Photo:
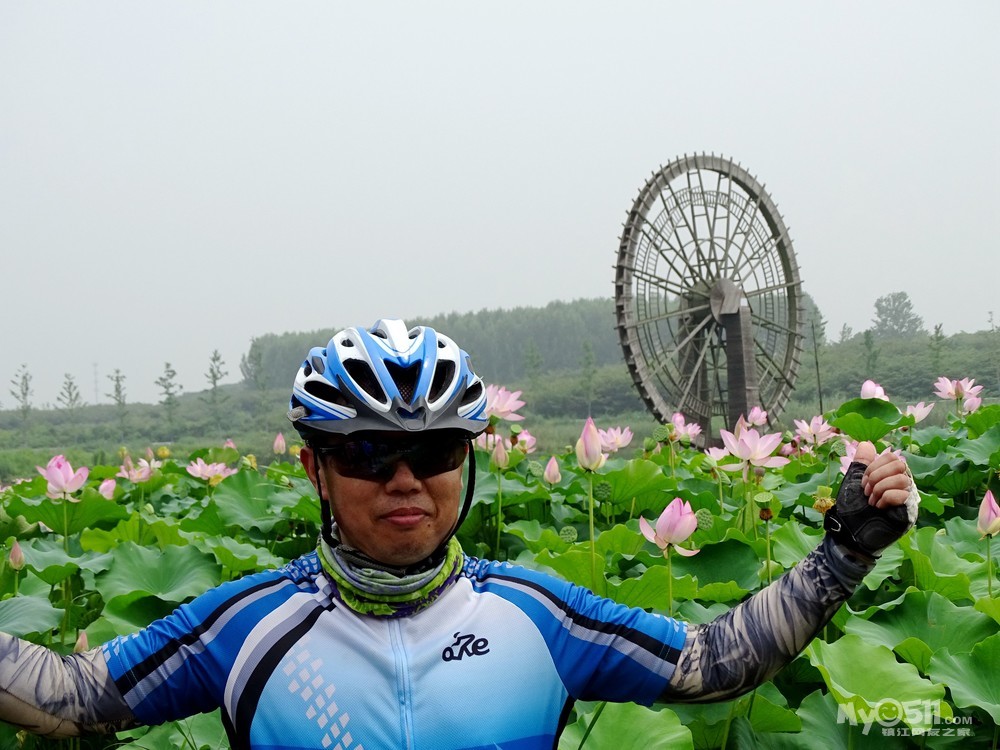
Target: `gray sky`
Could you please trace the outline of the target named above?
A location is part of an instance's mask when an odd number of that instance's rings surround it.
[[[947,334],[985,329],[990,310],[999,316],[996,223],[1000,203],[999,2],[504,2],[18,2],[0,0],[0,250],[3,270],[0,404],[13,406],[6,384],[23,361],[34,375],[35,403],[55,402],[65,372],[72,373],[92,403],[96,362],[102,402],[110,370],[123,370],[130,401],[157,400],[155,381],[170,360],[186,390],[201,390],[212,349],[220,349],[234,383],[240,358],[254,335],[490,308],[545,305],[548,301],[611,295],[618,235],[633,198],[653,170],[683,153],[714,152],[737,159],[766,185],[790,228],[805,286],[829,321],[828,334],[869,326],[877,296],[905,290],[928,327],[941,322]]]

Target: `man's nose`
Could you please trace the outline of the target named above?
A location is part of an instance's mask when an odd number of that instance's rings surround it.
[[[416,477],[408,463],[403,458],[395,462],[393,474],[390,479],[386,482],[385,486],[387,491],[413,491],[419,487],[420,481]]]

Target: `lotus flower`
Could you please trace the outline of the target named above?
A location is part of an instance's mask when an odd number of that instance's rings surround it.
[[[116,481],[112,478],[108,478],[101,482],[98,488],[98,492],[104,497],[109,500],[113,499],[116,486]]]
[[[971,396],[978,397],[983,388],[982,384],[978,386],[974,385],[975,379],[964,378],[960,380],[951,380],[946,377],[940,376],[935,383],[935,395],[946,400],[963,400]]]
[[[82,653],[89,650],[89,643],[86,631],[80,631],[78,638],[74,646],[73,653]]]
[[[15,539],[11,547],[9,555],[9,565],[13,570],[18,571],[24,568],[25,562],[23,551],[17,540]]]
[[[38,471],[47,481],[47,496],[52,499],[64,498],[72,501],[71,495],[82,487],[89,474],[89,468],[81,467],[75,473],[70,464],[63,455],[57,455],[50,460],[45,468],[35,466]]]
[[[526,404],[518,399],[523,391],[516,391],[512,392],[501,386],[491,384],[486,386],[486,416],[494,417],[498,420],[503,419],[510,421],[520,421],[525,418],[515,412]]]
[[[1000,532],[1000,508],[991,491],[987,490],[981,503],[978,516],[977,527],[980,533],[984,536],[993,536]]]
[[[602,452],[602,446],[599,432],[591,417],[588,417],[586,421],[580,437],[575,446],[576,454],[580,467],[588,471],[595,471],[604,465],[607,457]]]
[[[228,448],[237,449],[237,447],[234,441],[230,438],[224,442],[223,447],[224,448]]]
[[[808,423],[802,420],[793,420],[796,427],[796,434],[802,442],[817,446],[826,442],[834,436],[835,432],[831,425],[821,415],[812,418]]]
[[[208,481],[210,485],[214,486],[227,477],[237,473],[237,470],[228,467],[223,463],[215,463],[207,464],[203,459],[199,457],[185,468],[191,476]]]
[[[555,485],[561,481],[561,474],[559,464],[554,456],[549,458],[549,460],[543,473],[543,479],[551,485]]]
[[[492,453],[498,441],[506,441],[505,447],[509,450],[513,448],[512,444],[505,438],[501,435],[494,433],[488,433],[484,432],[477,436],[475,442],[478,447],[488,452]]]
[[[869,379],[863,382],[860,397],[864,399],[870,399],[889,400],[882,386]]]
[[[286,443],[282,432],[278,432],[274,439],[272,447],[273,453],[276,455],[283,455],[286,451]]]
[[[533,435],[526,430],[521,429],[512,439],[512,447],[519,449],[525,454],[529,454],[535,451],[537,440]]]
[[[613,427],[606,430],[598,430],[603,451],[610,453],[616,452],[620,449],[628,446],[631,442],[633,438],[633,434],[629,427]]]
[[[149,480],[153,472],[161,466],[161,462],[155,460],[139,459],[138,465],[134,465],[130,456],[125,455],[124,459],[119,471],[116,476],[127,479],[133,483],[141,483]]]
[[[963,403],[963,409],[964,413],[968,414],[974,411],[980,407],[982,402],[981,398],[977,396],[968,396]]]
[[[765,426],[767,423],[768,416],[767,412],[758,406],[753,406],[746,418],[746,424],[749,426]]]
[[[694,423],[687,423],[684,416],[681,412],[675,412],[671,417],[671,423],[674,427],[674,431],[671,440],[692,440],[698,436],[702,431],[701,425]]]
[[[640,517],[639,524],[641,532],[645,538],[658,546],[666,557],[672,545],[680,555],[689,556],[697,554],[698,550],[690,550],[677,546],[688,539],[698,527],[697,518],[689,503],[679,498],[674,498],[667,506],[656,521],[655,529],[648,523],[644,517]]]
[[[906,407],[905,414],[913,416],[916,424],[922,421],[930,414],[935,404],[926,404],[922,401],[914,405],[909,405]]]
[[[506,448],[505,441],[501,439],[496,441],[491,457],[493,464],[501,471],[507,468],[510,463],[509,454]]]
[[[764,467],[778,467],[788,463],[789,459],[779,456],[772,455],[782,441],[782,433],[772,433],[761,436],[755,429],[745,429],[738,437],[725,430],[720,430],[720,434],[727,452],[740,460],[740,464],[721,466],[727,470],[737,470],[742,469],[746,480],[749,465]]]

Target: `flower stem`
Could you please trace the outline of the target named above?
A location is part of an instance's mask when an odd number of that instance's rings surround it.
[[[667,560],[668,574],[668,614],[672,619],[674,614],[673,601],[673,595],[672,593],[673,585],[671,547],[668,545],[664,553]]]
[[[502,523],[502,479],[501,472],[498,468],[497,480],[498,478],[497,505],[497,512],[496,521],[497,533],[495,551],[495,559],[500,560],[500,550]]]
[[[987,557],[987,576],[988,594],[991,599],[993,598],[992,586],[993,572],[991,550],[992,535],[986,535]]]
[[[596,723],[607,704],[606,700],[599,703],[599,704],[584,734],[578,747],[578,750],[581,750],[584,746]]]
[[[594,495],[593,491],[594,485],[594,474],[590,473],[588,500],[590,544],[591,558],[591,590],[597,593],[596,554],[594,514]]]
[[[771,567],[771,555],[770,532],[770,520],[765,520],[766,540],[766,551],[767,579],[769,585],[772,582]]]

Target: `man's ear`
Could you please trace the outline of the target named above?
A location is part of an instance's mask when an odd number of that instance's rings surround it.
[[[316,453],[308,445],[304,445],[300,451],[299,458],[305,471],[307,477],[318,493],[320,488],[316,486],[317,479],[316,462],[320,460]]]

